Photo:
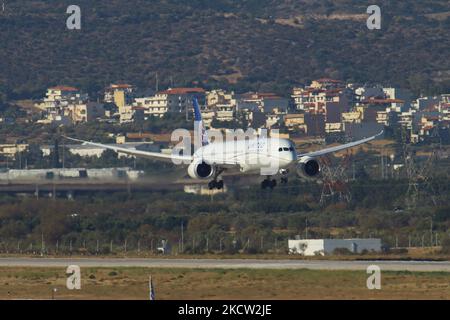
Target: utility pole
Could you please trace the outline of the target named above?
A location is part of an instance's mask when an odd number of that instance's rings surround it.
[[[305,239],[308,239],[308,221],[306,217],[305,222]]]
[[[62,154],[63,152],[62,157],[62,167],[64,170],[65,166],[65,141],[63,141],[63,147]]]
[[[430,247],[433,247],[433,221],[431,217],[430,220]]]
[[[352,181],[355,181],[356,177],[355,176],[355,166],[354,159],[352,159]]]
[[[44,249],[45,251],[44,244],[44,236],[42,232],[41,235],[41,256],[45,255],[44,254]]]
[[[185,252],[184,251],[184,229],[183,222],[181,222],[181,253]]]

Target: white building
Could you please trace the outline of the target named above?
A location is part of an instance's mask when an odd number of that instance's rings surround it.
[[[73,87],[67,86],[55,86],[47,89],[47,93],[42,102],[35,105],[37,107],[49,113],[54,113],[59,111],[59,109],[63,108],[70,104],[82,103],[88,101],[88,94],[82,94],[79,89]]]
[[[306,239],[302,240],[288,240],[289,254],[300,254],[305,256],[326,255],[333,254],[336,249],[347,249],[353,253],[361,253],[362,251],[377,252],[381,251],[381,239]]]
[[[81,157],[95,157],[100,158],[107,149],[100,147],[91,145],[77,144],[71,144],[67,145],[61,146],[66,151],[73,155],[77,155]],[[137,149],[150,152],[159,152],[159,146],[154,144],[153,142],[126,142],[128,143],[116,144],[108,144],[112,146],[127,148],[132,149]],[[41,146],[40,148],[44,156],[50,156],[54,148],[54,145],[48,145],[46,146]],[[134,156],[121,152],[117,152],[117,158],[132,158],[136,156]]]
[[[97,169],[75,168],[63,168],[20,170],[11,169],[4,172],[0,172],[0,181],[32,181],[53,180],[82,179],[105,180],[112,180],[123,179],[136,180],[143,176],[145,172],[138,170],[134,170],[128,167],[122,168],[105,168]]]
[[[167,90],[158,92],[154,96],[138,98],[134,100],[133,106],[144,108],[144,114],[147,116],[163,117],[167,112],[179,113],[192,112],[192,100],[195,96],[199,100],[199,104],[203,105],[205,101],[205,91],[201,88],[171,88]]]

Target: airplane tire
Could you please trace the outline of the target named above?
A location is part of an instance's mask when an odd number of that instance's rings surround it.
[[[208,184],[209,189],[212,190],[216,188],[216,186],[217,182],[213,180],[214,181],[210,181]]]
[[[220,190],[223,189],[224,185],[224,184],[223,180],[221,180],[217,182],[216,188]]]
[[[269,183],[270,188],[273,189],[276,187],[277,183],[277,181],[275,180],[271,180]]]
[[[263,190],[267,188],[268,186],[268,180],[263,180],[261,183],[261,187]]]

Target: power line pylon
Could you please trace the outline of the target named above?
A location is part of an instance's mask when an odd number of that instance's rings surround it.
[[[322,206],[328,203],[345,202],[351,202],[351,193],[348,184],[349,177],[348,176],[348,172],[351,162],[351,154],[347,153],[338,163],[333,163],[332,159],[328,156],[321,158],[321,171],[323,184],[320,202]]]
[[[435,161],[439,154],[439,150],[433,150],[426,160],[420,164],[417,160],[416,154],[412,149],[409,143],[404,140],[403,149],[404,162],[408,184],[408,188],[405,195],[405,204],[408,209],[415,209],[420,199],[424,203],[430,200],[435,207],[437,204],[437,194],[432,185],[433,171],[435,167]]]

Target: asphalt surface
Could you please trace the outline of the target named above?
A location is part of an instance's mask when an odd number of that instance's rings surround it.
[[[369,265],[375,265],[379,266],[381,270],[390,271],[442,272],[450,272],[450,261],[437,262],[425,261],[345,261],[323,260],[271,260],[243,259],[160,259],[104,258],[0,258],[0,267],[66,267],[73,264],[82,267],[137,267],[160,268],[211,268],[234,269],[242,268],[255,269],[301,269],[324,270],[366,270]]]

